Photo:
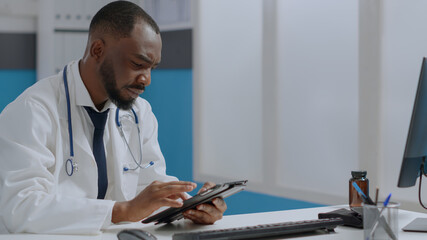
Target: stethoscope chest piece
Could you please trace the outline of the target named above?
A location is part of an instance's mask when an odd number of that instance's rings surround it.
[[[72,176],[74,172],[78,172],[78,168],[77,164],[72,158],[68,158],[65,165],[65,169],[68,176]]]

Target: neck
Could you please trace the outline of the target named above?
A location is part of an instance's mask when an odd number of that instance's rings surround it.
[[[95,106],[98,110],[102,109],[108,99],[108,95],[102,83],[101,77],[93,70],[96,69],[95,65],[91,66],[90,60],[81,59],[79,62],[79,69],[80,75],[85,86]]]

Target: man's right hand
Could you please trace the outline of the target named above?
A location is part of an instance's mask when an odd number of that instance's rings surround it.
[[[178,201],[178,199],[184,200],[188,198],[185,192],[189,192],[196,188],[196,184],[191,182],[178,181],[168,182],[164,182],[154,181],[149,185],[132,200],[123,202],[116,202],[113,208],[112,217],[112,223],[118,223],[124,221],[128,221],[135,222],[147,217],[162,206],[172,207],[182,207],[182,201]]]

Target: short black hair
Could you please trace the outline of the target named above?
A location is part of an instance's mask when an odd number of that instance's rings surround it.
[[[131,2],[125,1],[115,1],[106,5],[99,10],[92,19],[90,25],[89,30],[89,34],[92,34],[96,32],[100,32],[103,34],[107,34],[117,38],[122,38],[129,37],[133,29],[135,24],[138,20],[142,20],[151,26],[154,31],[158,34],[161,33],[158,26],[151,16],[146,13],[142,8],[135,4]]]

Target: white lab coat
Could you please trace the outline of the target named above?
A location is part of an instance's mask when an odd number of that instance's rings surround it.
[[[70,96],[74,150],[75,159],[79,169],[70,178],[65,171],[65,161],[69,158],[70,152],[66,101],[62,73],[37,82],[6,107],[0,115],[0,219],[0,229],[5,228],[10,232],[91,234],[98,233],[102,228],[111,224],[111,212],[115,201],[131,200],[138,193],[154,180],[171,181],[177,179],[166,175],[164,159],[157,140],[157,121],[148,102],[139,97],[133,107],[139,119],[140,133],[142,145],[143,163],[154,161],[154,165],[146,169],[123,171],[123,167],[134,167],[135,164],[118,130],[114,119],[116,106],[108,101],[105,107],[110,109],[104,135],[104,141],[106,152],[108,177],[109,183],[105,200],[97,200],[97,166],[92,151],[93,126],[88,115],[84,109],[84,105],[94,106],[80,76],[77,62],[73,62],[68,65],[68,81]],[[139,159],[138,133],[133,121],[123,124],[125,135],[136,158]],[[126,114],[125,110],[120,114]]]

